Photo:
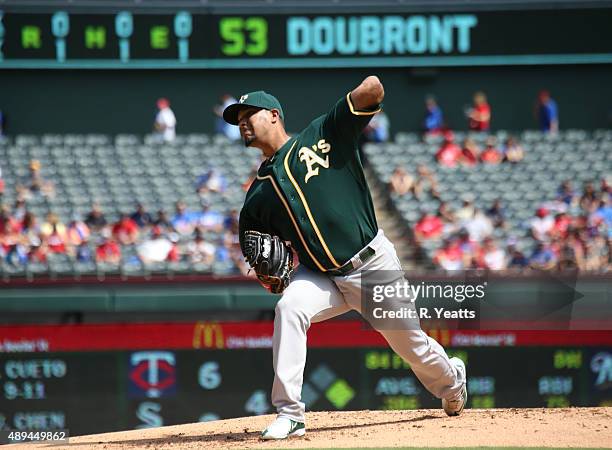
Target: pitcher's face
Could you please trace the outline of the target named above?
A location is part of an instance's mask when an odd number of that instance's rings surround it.
[[[272,115],[271,111],[261,108],[251,107],[239,111],[238,116],[238,124],[241,136],[246,147],[256,145],[261,139],[267,135],[272,125],[271,119]]]

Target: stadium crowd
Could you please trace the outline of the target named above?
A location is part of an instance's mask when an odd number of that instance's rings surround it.
[[[434,267],[445,270],[455,270],[477,268],[494,270],[525,269],[561,270],[574,268],[590,271],[612,270],[612,190],[608,181],[601,179],[598,188],[595,182],[588,182],[577,192],[569,179],[563,182],[554,198],[538,207],[533,217],[521,224],[524,236],[512,236],[506,222],[506,207],[500,198],[487,205],[476,205],[471,195],[466,195],[461,207],[454,211],[441,197],[435,171],[423,164],[418,164],[413,175],[400,165],[395,168],[389,179],[388,192],[396,197],[410,196],[420,202],[428,197],[437,200],[437,211],[422,209],[419,217],[412,227],[412,243],[417,247],[417,258],[423,262],[429,260],[424,247],[435,248],[430,258]],[[455,134],[446,124],[442,110],[433,96],[425,98],[425,115],[423,123],[423,140],[428,143],[442,142],[432,159],[437,165],[447,168],[502,164],[518,164],[523,160],[526,151],[516,138],[510,135],[499,146],[495,135],[488,135],[492,113],[484,92],[476,92],[473,98],[473,105],[465,110],[469,132],[459,145],[455,140]],[[541,91],[533,111],[542,133],[556,134],[559,130],[558,108],[548,91]],[[483,149],[479,146],[478,141],[485,143]],[[525,236],[531,241],[525,245]]]
[[[525,234],[532,239],[532,245],[522,249],[517,236],[511,236],[503,242],[496,238],[495,229],[505,229],[505,208],[498,198],[486,209],[478,209],[472,200],[466,199],[458,210],[454,211],[445,202],[441,202],[435,215],[424,210],[413,228],[414,243],[420,247],[425,241],[438,242],[439,246],[433,256],[433,264],[442,270],[479,269],[501,270],[510,269],[524,269],[557,270],[578,269],[582,271],[612,271],[612,187],[603,179],[597,189],[592,182],[586,183],[581,192],[574,190],[570,180],[563,182],[554,198],[537,209],[533,217],[523,224]]]
[[[204,202],[201,211],[189,211],[183,201],[177,201],[174,213],[170,215],[162,209],[151,214],[141,202],[136,204],[133,211],[122,213],[117,220],[108,220],[99,203],[94,203],[85,217],[73,216],[68,223],[62,222],[56,213],[50,212],[44,217],[38,217],[28,210],[28,198],[42,194],[27,189],[19,191],[28,195],[19,195],[13,206],[3,203],[0,208],[0,257],[4,265],[20,268],[35,263],[45,265],[52,259],[62,256],[77,264],[104,264],[111,267],[123,264],[151,266],[162,263],[187,263],[191,266],[199,266],[200,271],[213,271],[213,266],[222,266],[224,273],[246,273],[246,268],[239,248],[238,237],[238,213],[235,209],[225,213],[211,208]]]
[[[52,211],[42,218],[29,211],[28,202],[37,197],[54,198],[54,181],[43,178],[39,161],[31,159],[27,175],[15,186],[16,200],[12,206],[1,201],[5,187],[0,173],[0,260],[4,267],[22,268],[32,264],[46,265],[60,255],[73,264],[146,267],[182,263],[206,272],[248,273],[239,247],[237,210],[223,211],[210,207],[210,199],[224,194],[229,184],[222,170],[212,167],[196,178],[194,189],[202,205],[199,211],[189,210],[185,202],[177,200],[173,214],[160,209],[151,214],[141,202],[136,202],[133,211],[124,211],[117,219],[108,219],[100,204],[94,203],[88,213],[82,217],[75,215],[65,223]],[[455,210],[442,200],[436,172],[425,164],[418,164],[413,175],[398,165],[389,179],[388,192],[396,196],[411,196],[419,202],[431,197],[439,204],[435,213],[424,208],[412,229],[412,242],[418,250],[435,244],[430,259],[435,267],[445,270],[480,268],[495,270],[535,268],[549,270],[573,268],[591,271],[612,270],[612,189],[606,181],[586,183],[579,192],[569,180],[562,183],[555,197],[539,207],[532,218],[522,224],[524,236],[509,236],[506,220],[506,207],[499,198],[486,207],[477,204],[467,195],[461,207]],[[492,113],[485,94],[477,91],[473,97],[473,105],[464,111],[470,133],[459,144],[455,142],[455,134],[446,124],[442,110],[433,96],[426,97],[423,133],[424,142],[442,142],[431,161],[448,168],[460,166],[475,167],[481,164],[517,164],[523,160],[525,149],[513,136],[507,136],[501,146],[489,132]],[[158,111],[152,131],[160,142],[169,142],[175,139],[176,119],[166,98],[157,100]],[[534,112],[543,133],[558,132],[558,113],[556,104],[547,91],[541,91]],[[389,140],[390,121],[383,112],[374,117],[364,132],[364,141],[384,142]],[[237,127],[229,127],[219,118],[224,106],[236,100],[228,94],[224,94],[214,109],[216,130],[232,141],[238,138]],[[246,192],[257,172],[255,165],[241,187]],[[532,240],[526,247],[525,236]]]

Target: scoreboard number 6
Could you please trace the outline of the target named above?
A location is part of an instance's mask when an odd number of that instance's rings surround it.
[[[210,390],[215,389],[220,386],[222,379],[221,375],[219,372],[219,366],[218,362],[214,361],[210,361],[201,365],[198,374],[198,381],[200,386],[205,389]]]
[[[250,17],[246,18],[236,17],[225,17],[220,19],[219,26],[220,36],[225,42],[222,46],[222,51],[225,56],[238,56],[242,55],[255,56],[263,55],[268,50],[268,22],[262,17]]]

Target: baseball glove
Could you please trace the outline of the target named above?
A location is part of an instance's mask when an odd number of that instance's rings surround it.
[[[277,236],[273,236],[255,231],[246,231],[244,235],[243,242],[242,251],[246,261],[255,272],[261,284],[272,293],[279,294],[283,292],[290,282],[290,278],[293,272],[293,254],[291,248],[286,244]]]

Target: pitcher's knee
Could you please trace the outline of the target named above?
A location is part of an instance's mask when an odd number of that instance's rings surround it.
[[[297,303],[297,299],[290,293],[285,293],[279,302],[276,304],[275,311],[276,318],[283,321],[299,322],[302,326],[307,327],[309,326],[308,320],[305,313],[301,312]]]
[[[430,346],[426,334],[420,330],[386,330],[381,332],[391,347],[398,355],[411,364],[421,361],[424,356],[430,352]]]

